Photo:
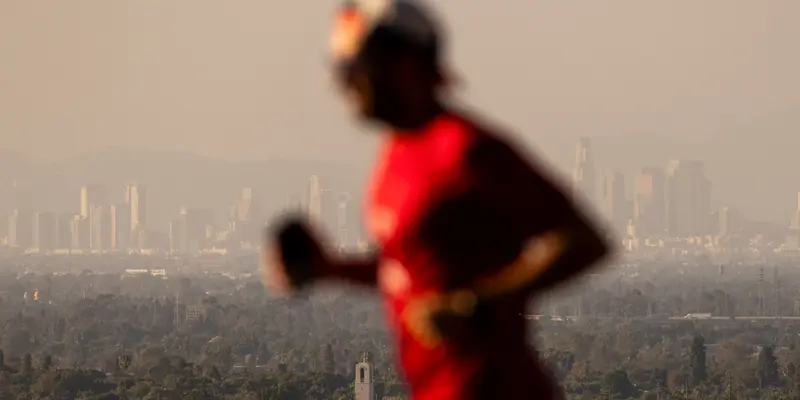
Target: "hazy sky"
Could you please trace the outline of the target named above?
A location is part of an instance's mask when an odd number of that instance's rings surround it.
[[[331,91],[325,72],[326,32],[333,1],[197,0],[0,0],[0,146],[15,149],[40,159],[58,158],[96,147],[113,145],[188,151],[233,160],[262,160],[276,155],[303,158],[347,159],[348,151],[362,151],[364,139],[347,120]],[[493,0],[441,0],[435,2],[452,29],[454,62],[469,83],[462,94],[470,103],[484,107],[544,150],[564,136],[653,133],[686,137],[724,133],[725,128],[790,110],[800,105],[800,0]]]

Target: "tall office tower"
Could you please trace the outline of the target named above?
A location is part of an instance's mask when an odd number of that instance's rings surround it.
[[[323,207],[323,190],[320,178],[318,175],[312,175],[309,182],[308,212],[309,218],[311,221],[319,223],[322,219]]]
[[[169,226],[169,250],[174,252],[178,252],[184,249],[184,245],[183,234],[185,230],[183,226],[183,217],[170,221]]]
[[[576,153],[576,161],[573,173],[573,182],[576,192],[581,193],[584,198],[590,205],[595,206],[596,196],[596,178],[591,146],[591,139],[587,138],[582,138],[577,142]]]
[[[110,249],[111,241],[112,225],[110,211],[110,206],[97,205],[90,209],[89,223],[90,235],[90,249],[97,251],[102,251]]]
[[[339,248],[347,248],[352,244],[348,229],[349,221],[349,204],[352,196],[348,193],[342,193],[340,196],[337,211],[337,219],[336,230],[337,244]]]
[[[800,248],[800,192],[798,192],[797,197],[797,207],[795,212],[790,220],[790,227],[789,232],[786,239],[786,246],[791,249],[796,249]]]
[[[38,212],[34,214],[33,221],[33,242],[32,247],[36,249],[40,252],[49,252],[55,249],[56,221],[54,214]]]
[[[68,249],[72,247],[71,221],[72,221],[75,215],[73,214],[62,214],[57,217],[56,224],[55,249]]]
[[[93,250],[104,250],[108,247],[110,240],[102,236],[104,235],[110,237],[110,228],[102,229],[105,223],[110,226],[108,217],[103,218],[104,214],[108,213],[108,188],[104,185],[96,184],[92,184],[81,187],[81,216],[87,220],[89,232],[88,236],[89,240],[88,247]]]
[[[257,197],[252,188],[243,188],[236,206],[233,224],[233,228],[236,238],[241,242],[251,242],[259,237],[261,227],[263,226],[263,219],[261,215]]]
[[[2,204],[0,204],[0,215],[2,215],[6,218],[2,221],[5,223],[0,223],[0,237],[7,237],[8,233],[8,230],[10,222],[11,210],[14,208],[9,206],[10,200],[6,199],[2,199],[4,200]],[[2,195],[4,191],[0,189],[0,195]]]
[[[124,197],[124,201],[130,211],[128,213],[130,221],[126,224],[130,231],[127,236],[127,248],[141,249],[145,247],[145,238],[147,230],[147,194],[146,187],[140,184],[130,184],[125,187]]]
[[[159,233],[154,231],[150,229],[146,229],[141,226],[136,230],[131,230],[131,236],[129,240],[129,247],[137,250],[141,250],[146,249],[158,242]],[[162,240],[162,243],[166,242],[166,240]],[[162,236],[163,239],[163,233]]]
[[[85,218],[89,218],[92,210],[95,206],[108,204],[108,191],[105,185],[94,184],[81,187],[81,216]]]
[[[636,177],[634,182],[633,217],[637,234],[644,236],[661,235],[665,233],[665,175],[664,170],[656,167],[644,167]]]
[[[182,242],[179,250],[186,253],[194,253],[210,247],[213,238],[214,220],[213,210],[204,209],[193,209],[184,207],[181,211],[181,216],[183,232],[181,236]]]
[[[116,250],[127,250],[131,248],[131,237],[133,230],[131,229],[132,219],[132,207],[128,204],[119,204],[110,206],[110,216],[111,228],[110,239],[110,248]]]
[[[8,244],[12,247],[17,247],[25,249],[31,247],[33,236],[33,213],[23,209],[16,209],[11,212],[8,219]]]
[[[236,231],[238,223],[237,219],[238,213],[238,207],[236,205],[227,207],[227,212],[226,212],[228,224],[227,229],[232,232]]]
[[[375,385],[372,365],[366,353],[362,357],[362,361],[356,364],[355,373],[354,388],[355,400],[375,400],[376,398]]]
[[[718,213],[718,218],[717,235],[724,237],[737,233],[741,227],[741,219],[737,210],[728,206],[723,206]]]
[[[84,250],[89,248],[90,244],[90,232],[89,219],[78,214],[73,216],[70,225],[70,230],[72,242],[70,248],[78,250]]]
[[[258,207],[254,193],[252,188],[243,188],[241,191],[240,197],[237,204],[236,211],[236,219],[240,222],[259,222]]]
[[[311,222],[325,230],[329,235],[336,235],[338,204],[334,193],[321,177],[317,175],[313,175],[309,181],[308,194],[308,215]]]
[[[169,227],[169,250],[173,252],[179,252],[183,250],[185,246],[184,233],[185,230],[184,225],[184,218],[179,218],[170,222]]]
[[[147,192],[145,186],[138,184],[126,185],[124,198],[126,203],[130,208],[130,226],[132,230],[137,230],[146,228],[147,224]]]
[[[710,202],[711,182],[705,177],[704,163],[696,161],[674,160],[668,165],[666,184],[666,225],[667,233],[673,237],[682,237],[697,236],[709,234]]]
[[[630,217],[630,213],[628,205],[628,201],[625,194],[625,177],[621,172],[614,170],[605,170],[603,176],[602,187],[601,191],[602,209],[612,228],[617,235],[623,235],[626,231],[627,223]]]

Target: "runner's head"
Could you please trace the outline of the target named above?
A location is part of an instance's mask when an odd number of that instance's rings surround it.
[[[334,23],[331,47],[335,76],[340,87],[361,117],[386,123],[399,127],[412,127],[414,117],[409,115],[420,114],[419,110],[436,104],[437,91],[442,81],[440,66],[442,39],[436,22],[427,10],[414,0],[358,0],[345,2],[339,10]]]

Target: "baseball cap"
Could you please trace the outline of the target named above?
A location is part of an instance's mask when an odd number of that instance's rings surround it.
[[[423,52],[438,58],[442,37],[439,25],[431,10],[418,0],[351,0],[343,2],[336,15],[331,38],[331,51],[334,59],[343,60],[356,58],[367,49],[384,53],[393,49],[401,48]]]

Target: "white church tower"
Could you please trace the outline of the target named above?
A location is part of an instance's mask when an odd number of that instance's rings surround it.
[[[373,371],[371,363],[369,361],[368,352],[363,354],[362,361],[356,364],[355,373],[354,391],[355,395],[355,400],[375,400],[377,399],[374,386]]]

